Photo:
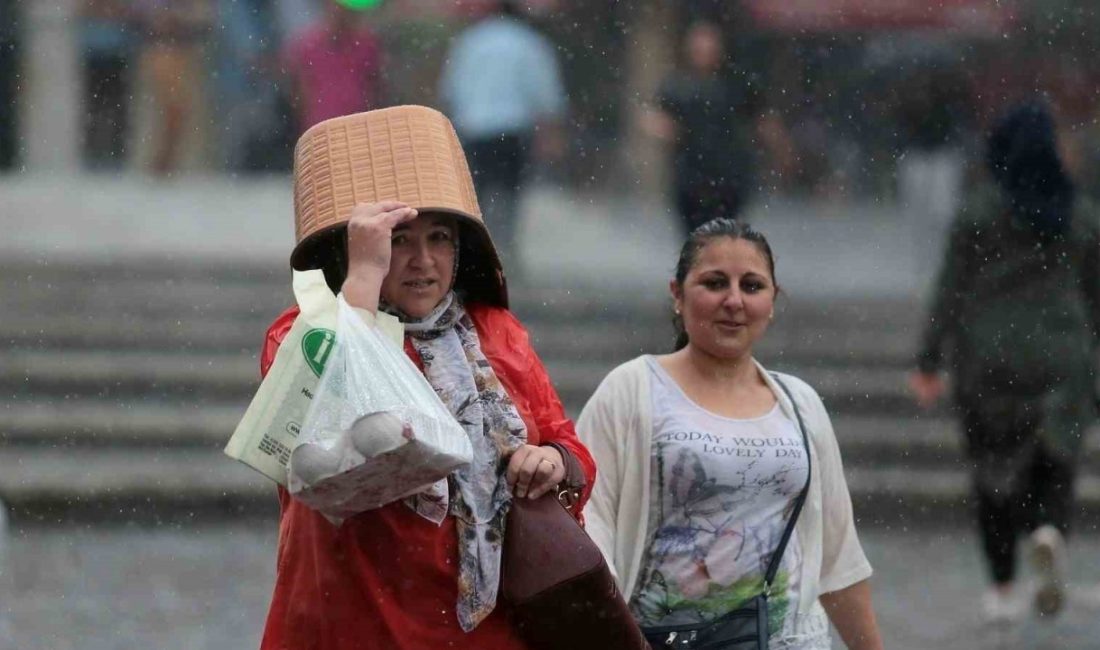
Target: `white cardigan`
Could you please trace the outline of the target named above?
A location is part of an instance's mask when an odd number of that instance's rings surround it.
[[[648,524],[652,430],[649,370],[643,356],[615,368],[600,385],[576,421],[577,433],[595,458],[598,476],[584,512],[587,532],[602,551],[626,599],[632,596],[640,568]],[[856,535],[851,505],[834,431],[821,399],[809,385],[793,376],[781,375],[797,404],[811,445],[811,478],[809,492],[795,529],[803,552],[800,611],[808,613],[820,594],[837,591],[867,578],[873,573]],[[772,390],[786,416],[797,422],[790,400],[768,372],[757,363],[761,375]]]

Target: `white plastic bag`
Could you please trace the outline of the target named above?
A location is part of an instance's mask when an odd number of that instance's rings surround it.
[[[288,488],[293,496],[336,521],[420,492],[472,460],[472,447],[467,435],[405,353],[375,326],[370,325],[340,297],[338,303],[337,325],[334,348],[326,362],[289,465]]]

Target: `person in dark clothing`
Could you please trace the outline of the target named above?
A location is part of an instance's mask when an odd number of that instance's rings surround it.
[[[135,58],[136,38],[133,28],[134,17],[127,5],[119,0],[85,0],[82,11],[80,33],[83,56],[84,125],[83,156],[86,167],[99,170],[119,170],[125,165],[128,145],[133,80],[132,69]]]
[[[688,28],[684,41],[686,66],[665,80],[658,91],[655,107],[643,115],[641,126],[649,134],[674,145],[674,182],[675,204],[687,232],[718,216],[736,217],[746,204],[755,181],[752,175],[756,132],[763,129],[757,90],[747,81],[733,82],[724,69],[726,57],[721,32],[715,24],[699,22]]]
[[[4,20],[0,21],[0,172],[12,170],[16,164],[18,155],[19,97],[22,52],[21,35],[23,30],[22,17],[24,9],[17,0],[0,0],[0,16],[4,16]]]
[[[1012,619],[1018,612],[1013,587],[1018,536],[1029,532],[1033,560],[1041,578],[1034,605],[1040,615],[1057,614],[1064,600],[1064,537],[1071,525],[1075,461],[1085,429],[1096,419],[1095,364],[1100,336],[1100,235],[1096,209],[1076,192],[1058,154],[1054,122],[1045,105],[1027,102],[1008,111],[995,125],[988,139],[988,167],[993,184],[975,191],[957,215],[911,386],[921,404],[932,405],[946,388],[938,373],[948,357],[954,381],[954,396],[964,426],[966,451],[972,464],[979,527],[994,586],[984,598],[985,615],[992,620]]]

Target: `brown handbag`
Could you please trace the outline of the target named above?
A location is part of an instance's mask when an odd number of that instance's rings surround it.
[[[553,444],[565,460],[566,476],[559,488],[535,500],[518,498],[513,499],[506,526],[502,560],[502,595],[508,606],[511,619],[522,639],[534,650],[579,650],[587,647],[605,650],[648,650],[648,646],[612,576],[600,551],[570,512],[585,482],[579,463],[565,448]]]

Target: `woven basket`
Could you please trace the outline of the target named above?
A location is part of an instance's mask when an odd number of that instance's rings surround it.
[[[296,245],[291,257],[291,266],[298,270],[325,267],[335,257],[342,256],[346,245],[346,223],[355,204],[395,200],[404,202],[424,213],[432,212],[456,215],[460,226],[460,264],[455,286],[467,293],[466,298],[507,306],[507,296],[499,256],[484,225],[466,158],[451,123],[443,114],[431,108],[410,105],[387,108],[330,119],[313,126],[300,137],[295,150],[294,189]]]

